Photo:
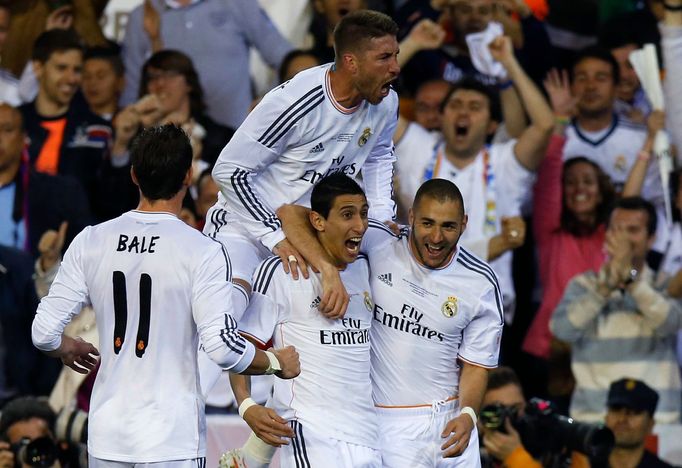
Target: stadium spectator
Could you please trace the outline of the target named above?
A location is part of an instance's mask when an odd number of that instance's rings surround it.
[[[670,131],[672,143],[677,147],[677,161],[681,161],[682,155],[682,82],[673,77],[682,76],[682,8],[682,0],[667,0],[663,20],[659,26],[662,38],[661,44],[663,59],[663,64],[666,71],[666,76],[664,82],[664,94],[667,112],[667,127]]]
[[[407,47],[404,55],[401,60],[406,62],[401,81],[408,93],[413,94],[420,83],[436,78],[441,78],[453,83],[465,76],[471,76],[489,85],[495,85],[499,82],[496,77],[482,73],[474,67],[466,40],[467,35],[485,30],[491,21],[506,23],[505,34],[515,37],[514,45],[518,50],[519,60],[533,80],[539,83],[551,65],[552,56],[547,35],[542,24],[534,16],[523,0],[516,0],[509,2],[503,7],[492,0],[457,0],[450,2],[445,2],[443,7],[449,19],[453,37],[452,43],[445,42],[442,34],[438,34],[443,46],[430,41],[419,41],[419,48]],[[425,20],[416,21],[419,16],[414,15],[407,21],[415,21],[413,29],[427,25],[436,26],[428,12]],[[519,23],[508,18],[507,8],[521,19]],[[411,30],[405,38],[412,34]]]
[[[556,337],[572,345],[572,368],[576,381],[576,388],[571,401],[571,416],[579,420],[598,421],[603,417],[603,406],[608,388],[606,383],[628,376],[645,381],[659,393],[661,403],[657,410],[656,421],[663,423],[679,422],[680,416],[680,377],[675,354],[677,332],[682,326],[682,304],[666,296],[654,282],[654,274],[644,261],[652,245],[657,222],[655,208],[640,196],[620,199],[610,216],[605,243],[607,260],[599,270],[580,274],[571,280],[550,322],[550,329]]]
[[[26,134],[23,128],[21,112],[6,104],[0,104],[0,244],[24,250],[36,259],[39,253],[39,240],[43,233],[50,229],[57,230],[62,222],[68,221],[66,245],[91,221],[87,200],[82,188],[77,182],[67,177],[50,175],[39,172],[30,167],[25,149]]]
[[[123,47],[123,58],[126,71],[126,85],[121,104],[127,106],[136,100],[143,64],[150,54],[162,48],[178,50],[191,57],[206,95],[210,97],[207,101],[207,114],[221,125],[237,128],[247,115],[252,98],[249,76],[249,48],[254,46],[270,66],[277,70],[284,56],[293,48],[279,33],[270,20],[253,0],[239,0],[228,2],[221,0],[158,0],[150,10],[150,0],[146,0],[144,4],[134,9],[129,16]],[[157,38],[150,38],[149,22],[154,23],[155,14],[157,26],[152,28],[159,34]],[[155,47],[151,46],[155,39],[161,42]]]
[[[118,181],[129,179],[126,158],[109,158],[112,130],[109,123],[91,112],[78,90],[82,80],[82,50],[77,36],[71,31],[55,29],[41,34],[34,47],[34,66],[40,85],[39,93],[34,101],[21,106],[26,133],[30,140],[28,151],[31,165],[39,172],[69,176],[77,180],[86,191],[93,213],[101,220],[117,210],[108,207],[117,203],[118,190],[108,192],[106,188],[119,186]]]
[[[314,14],[310,29],[313,39],[313,44],[312,51],[317,57],[321,64],[335,61],[334,40],[333,32],[340,20],[346,15],[351,12],[367,8],[367,4],[366,0],[313,0]]]
[[[507,313],[513,313],[515,293],[511,273],[511,250],[523,244],[525,233],[525,224],[520,216],[521,205],[531,190],[535,170],[543,159],[552,128],[552,113],[543,96],[524,72],[514,57],[509,37],[500,37],[490,46],[493,57],[504,64],[524,105],[530,116],[531,124],[518,138],[505,143],[486,146],[486,141],[495,131],[500,120],[500,107],[494,91],[474,79],[466,79],[454,86],[442,105],[442,119],[443,139],[438,139],[438,135],[426,134],[420,152],[404,153],[405,158],[397,160],[397,170],[400,181],[402,203],[413,195],[422,181],[438,177],[454,181],[462,191],[469,216],[469,221],[461,243],[489,262],[499,277]]]
[[[615,193],[609,177],[594,161],[581,157],[570,159],[564,163],[562,159],[565,138],[564,133],[569,121],[557,116],[554,131],[545,159],[538,172],[533,199],[533,226],[539,261],[539,277],[543,292],[540,306],[534,318],[523,344],[524,351],[544,360],[550,358],[552,338],[549,328],[550,317],[563,295],[565,287],[574,276],[589,270],[598,270],[604,260],[602,252],[608,215],[615,197]],[[550,98],[555,115],[562,116],[570,112],[572,100],[567,72],[553,70],[548,76],[545,87]]]
[[[19,94],[19,86],[17,78],[10,72],[4,68],[0,68],[0,102],[4,102],[14,106],[19,105],[21,101]],[[0,2],[0,53],[2,53],[3,47],[6,41],[10,24],[11,12],[9,1]]]
[[[279,69],[278,78],[280,84],[285,82],[291,79],[300,71],[320,65],[321,63],[317,57],[311,51],[307,50],[295,49],[288,53],[283,59]]]
[[[124,70],[122,61],[120,57],[118,48],[93,48],[86,50],[83,61],[82,91],[91,111],[108,122],[112,121],[113,117],[118,110],[118,102],[124,86]]]

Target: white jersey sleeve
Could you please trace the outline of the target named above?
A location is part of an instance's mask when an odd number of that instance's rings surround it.
[[[461,344],[458,353],[458,358],[468,363],[487,368],[495,368],[498,364],[501,335],[502,333],[503,315],[499,291],[493,287],[489,287],[481,297],[474,317],[468,324],[464,330]],[[494,272],[490,270],[486,274],[494,276]]]
[[[249,304],[240,322],[240,331],[256,340],[263,346],[271,339],[277,325],[283,318],[288,304],[287,293],[282,286],[285,282],[275,277],[284,274],[281,260],[275,256],[264,260],[254,274],[253,281],[253,290]]]
[[[81,262],[83,245],[87,240],[91,227],[88,226],[75,237],[65,254],[57,274],[50,288],[50,294],[42,299],[38,307],[32,327],[32,337],[34,345],[42,351],[54,351],[60,347],[64,329],[71,319],[81,311],[82,307],[88,304],[90,300]]]
[[[244,227],[270,249],[285,237],[281,228],[281,224],[274,211],[277,207],[268,206],[253,185],[252,180],[259,172],[278,158],[288,147],[290,141],[299,141],[296,123],[324,100],[324,93],[320,84],[301,96],[285,93],[283,85],[270,91],[249,115],[220,154],[212,173],[222,192],[243,223]]]
[[[211,359],[224,368],[237,373],[243,372],[253,361],[255,354],[255,349],[253,345],[239,335],[237,323],[233,317],[226,311],[232,311],[232,294],[231,271],[229,259],[222,246],[219,242],[215,240],[213,248],[204,249],[202,261],[198,263],[197,267],[193,273],[194,277],[192,296],[193,310],[193,315],[203,347]]]
[[[370,218],[368,222],[368,228],[363,236],[361,244],[361,251],[369,256],[374,251],[378,248],[390,242],[398,240],[400,236],[393,233],[388,226],[379,220]]]
[[[396,93],[390,93],[386,99],[393,99],[393,112],[394,118],[385,126],[362,168],[363,180],[370,209],[370,216],[383,221],[394,219],[396,214],[395,204],[393,200],[393,172],[396,159],[392,137],[395,132],[398,114],[398,102]]]

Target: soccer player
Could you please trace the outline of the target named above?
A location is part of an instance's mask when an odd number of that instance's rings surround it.
[[[220,155],[213,171],[213,176],[221,190],[218,201],[208,213],[204,232],[225,244],[233,263],[235,288],[235,312],[246,310],[251,290],[251,277],[258,263],[273,252],[281,258],[286,273],[292,265],[293,277],[298,278],[298,267],[306,275],[305,257],[321,272],[324,291],[319,309],[332,317],[341,317],[349,299],[339,279],[338,271],[327,256],[320,258],[294,248],[284,234],[275,210],[286,203],[308,205],[312,187],[326,175],[339,172],[355,178],[361,169],[372,216],[385,222],[394,217],[391,183],[394,158],[392,139],[397,119],[398,97],[389,85],[399,75],[397,27],[391,18],[377,11],[359,10],[342,17],[334,32],[335,62],[306,70],[269,92],[249,115]]]
[[[70,245],[48,295],[39,305],[33,325],[33,343],[40,349],[80,373],[86,373],[94,368],[101,352],[101,361],[91,400],[89,418],[88,447],[90,467],[131,467],[138,463],[160,463],[162,467],[179,468],[205,466],[205,436],[204,403],[200,395],[197,362],[199,338],[210,359],[234,372],[254,374],[273,373],[282,378],[294,378],[299,372],[298,356],[292,346],[270,352],[258,351],[238,334],[236,321],[231,316],[231,269],[228,258],[220,244],[184,224],[178,217],[191,177],[192,149],[188,138],[180,128],[168,125],[144,130],[131,148],[132,176],[140,191],[140,202],[137,209],[105,223],[85,228]],[[64,327],[84,304],[92,304],[95,311],[101,346],[100,352],[90,343],[63,335]]]
[[[444,179],[430,179],[419,188],[409,214],[410,226],[396,235],[382,223],[371,219],[361,248],[369,257],[371,276],[370,281],[373,303],[371,333],[371,367],[374,401],[379,415],[379,439],[384,467],[480,466],[476,425],[476,414],[486,388],[488,370],[497,366],[503,322],[502,298],[497,279],[490,266],[457,244],[467,223],[462,194],[453,183]],[[286,230],[296,242],[314,243],[308,235],[301,215],[288,206],[277,210]]]
[[[344,318],[329,319],[318,311],[322,290],[320,274],[311,274],[308,279],[295,280],[285,272],[280,258],[274,255],[262,262],[254,277],[254,288],[251,302],[240,323],[240,332],[262,346],[272,338],[275,346],[294,345],[300,354],[302,372],[294,381],[275,381],[273,394],[267,408],[257,405],[250,398],[242,377],[231,378],[241,414],[257,435],[264,441],[274,446],[282,446],[281,466],[370,467],[380,467],[376,414],[371,395],[369,330],[372,319],[372,301],[369,289],[369,267],[366,256],[360,254],[360,244],[367,227],[368,204],[362,189],[350,177],[337,173],[324,178],[313,188],[308,219],[318,241],[333,261],[350,296],[350,302]],[[296,434],[290,443],[284,438]]]
[[[389,467],[441,467],[450,466],[471,467],[480,466],[476,425],[476,415],[486,388],[488,369],[497,367],[503,322],[502,298],[496,276],[490,267],[457,243],[467,223],[462,194],[452,182],[442,179],[431,179],[419,188],[409,214],[410,227],[397,236],[383,225],[371,219],[362,250],[368,253],[372,275],[370,281],[374,303],[371,333],[373,397],[379,416],[379,430],[383,464]]]

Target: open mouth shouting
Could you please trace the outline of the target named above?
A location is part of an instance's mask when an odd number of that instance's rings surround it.
[[[455,138],[457,141],[461,141],[465,140],[468,134],[470,126],[468,121],[463,120],[459,120],[455,125]]]
[[[351,257],[355,257],[359,254],[361,241],[362,241],[362,236],[355,236],[351,237],[345,241],[345,245],[347,252]]]

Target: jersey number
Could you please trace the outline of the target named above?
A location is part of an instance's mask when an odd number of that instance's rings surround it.
[[[125,274],[121,271],[113,271],[113,293],[115,322],[113,340],[114,350],[115,354],[119,354],[125,339],[127,323],[127,302],[126,281]],[[139,286],[140,301],[139,306],[139,321],[135,349],[135,354],[140,359],[144,354],[148,344],[151,310],[151,295],[152,279],[148,274],[142,273],[140,277]]]

